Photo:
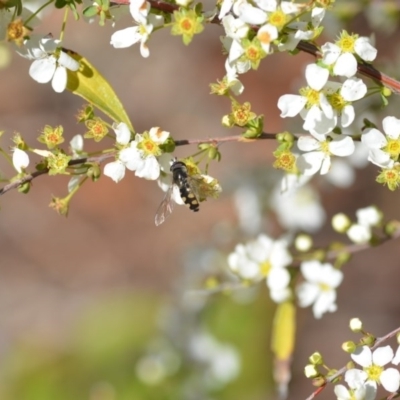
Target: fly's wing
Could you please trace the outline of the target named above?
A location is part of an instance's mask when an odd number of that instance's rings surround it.
[[[191,175],[193,176],[188,176],[187,181],[188,185],[189,185],[191,190],[195,196],[198,202],[201,198],[202,197],[201,194],[202,176],[200,175]]]
[[[221,191],[221,187],[217,184],[210,184],[213,183],[207,180],[208,176],[198,175],[194,175],[189,177],[188,178],[188,183],[191,189],[195,195],[197,200],[200,202],[204,201],[209,197],[213,198],[217,198]]]
[[[162,224],[168,216],[172,213],[173,209],[174,201],[173,203],[172,197],[174,186],[175,185],[171,185],[167,191],[162,202],[161,203],[156,213],[155,218],[155,225],[158,226]]]

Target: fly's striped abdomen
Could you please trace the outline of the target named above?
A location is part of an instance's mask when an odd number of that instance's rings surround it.
[[[190,187],[187,183],[182,185],[179,189],[180,189],[180,193],[182,200],[191,210],[196,212],[199,211],[199,203],[196,197],[192,191]]]
[[[188,175],[186,166],[183,162],[179,161],[175,161],[171,166],[171,171],[173,175],[173,184],[177,185],[179,189],[182,200],[191,210],[196,212],[199,211],[199,202],[190,185],[188,179]]]

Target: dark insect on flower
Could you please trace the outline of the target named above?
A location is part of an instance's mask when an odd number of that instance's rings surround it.
[[[174,201],[172,197],[175,185],[179,190],[182,201],[194,212],[199,211],[199,205],[198,188],[195,180],[193,177],[189,177],[186,165],[184,162],[175,160],[172,163],[170,169],[172,173],[172,183],[165,196],[156,213],[155,219],[155,223],[157,226],[163,223],[168,216],[172,213],[173,209]]]
[[[172,183],[165,196],[156,213],[155,219],[155,223],[157,226],[163,223],[168,216],[172,213],[174,204],[173,196],[174,190],[178,190],[181,198],[185,205],[195,212],[199,211],[199,203],[209,197],[217,197],[221,191],[221,189],[217,181],[207,176],[198,174],[194,175],[189,175],[187,166],[184,162],[173,159],[170,169],[172,173]]]

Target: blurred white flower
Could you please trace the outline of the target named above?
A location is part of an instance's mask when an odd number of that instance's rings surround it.
[[[333,312],[337,310],[336,301],[336,289],[342,281],[343,277],[343,273],[339,270],[334,268],[331,264],[327,263],[323,264],[315,260],[310,261],[306,261],[301,264],[301,271],[306,281],[302,283],[298,286],[296,291],[299,301],[300,307],[307,307],[313,304],[313,311],[315,318],[321,318],[324,313],[329,312]]]

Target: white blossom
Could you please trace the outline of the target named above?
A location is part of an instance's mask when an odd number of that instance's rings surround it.
[[[286,268],[291,262],[292,258],[287,248],[289,244],[284,240],[280,240],[274,241],[266,235],[260,234],[257,239],[244,245],[239,243],[236,247],[235,251],[228,256],[228,263],[231,270],[242,278],[257,281],[267,276],[267,285],[270,290],[271,298],[278,303],[288,299],[291,293],[288,286],[290,281],[290,275]]]
[[[161,16],[150,14],[148,17],[147,22],[141,24],[137,26],[130,27],[117,31],[111,36],[111,45],[115,48],[124,48],[129,47],[136,43],[140,42],[140,52],[143,58],[147,58],[150,54],[149,47],[148,49],[147,43],[152,32],[154,28],[163,24],[163,17]]]
[[[343,277],[343,273],[339,270],[334,268],[331,264],[327,263],[322,264],[321,262],[314,260],[310,261],[306,261],[301,264],[301,271],[306,281],[300,284],[297,288],[297,294],[300,307],[307,307],[313,304],[313,311],[315,318],[321,318],[324,313],[329,312],[333,312],[337,310],[336,301],[336,289],[342,281]]]
[[[386,116],[382,122],[384,133],[375,128],[367,128],[361,137],[361,141],[369,148],[369,153],[368,160],[377,165],[384,168],[393,166],[393,161],[397,160],[400,154],[400,120],[392,116]]]
[[[350,35],[344,31],[336,43],[337,44],[329,43],[324,44],[321,48],[323,58],[322,61],[327,65],[333,65],[333,71],[334,75],[352,77],[357,73],[357,60],[356,55],[365,61],[370,62],[376,58],[377,51],[371,44],[367,37],[358,37],[358,35]]]
[[[324,88],[328,81],[329,75],[329,71],[314,64],[309,64],[306,68],[306,79],[308,87],[300,89],[300,95],[284,95],[279,98],[278,103],[278,107],[281,112],[280,116],[283,118],[289,117],[293,117],[299,114],[304,120],[303,129],[309,131],[315,136],[329,133],[335,127],[335,118],[333,109],[326,96]]]
[[[34,60],[29,70],[30,76],[39,83],[47,83],[51,81],[53,89],[58,93],[60,93],[64,91],[67,85],[67,68],[71,71],[77,71],[79,68],[79,62],[74,59],[61,49],[61,42],[48,37],[36,37],[32,37],[24,43],[24,48],[18,52],[19,54],[27,59]]]
[[[376,389],[378,384],[382,385],[384,389],[390,392],[396,392],[400,386],[400,373],[397,369],[391,368],[386,369],[383,367],[393,360],[393,351],[390,346],[378,347],[372,352],[368,346],[357,347],[355,352],[351,354],[351,358],[358,364],[363,367],[363,371],[353,372],[358,375],[358,379],[362,379],[370,386]]]
[[[329,172],[331,164],[331,156],[333,155],[343,157],[351,155],[354,151],[354,143],[351,137],[344,135],[331,134],[328,138],[319,139],[309,136],[304,136],[300,137],[297,144],[299,149],[307,152],[299,156],[297,160],[297,165],[301,173],[308,175],[314,175],[319,171],[321,175],[327,174]]]

